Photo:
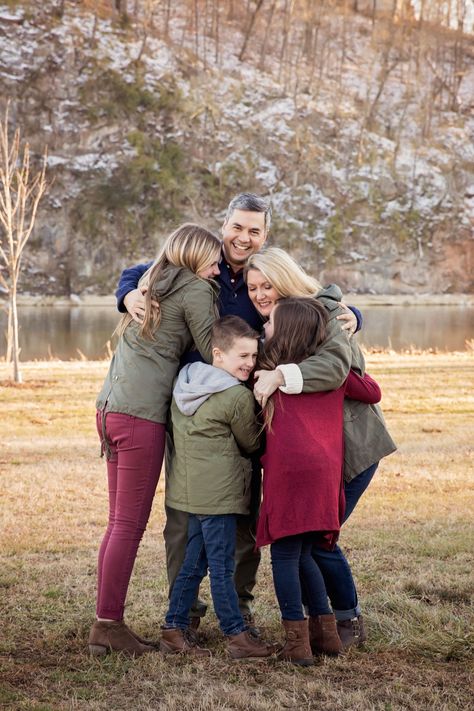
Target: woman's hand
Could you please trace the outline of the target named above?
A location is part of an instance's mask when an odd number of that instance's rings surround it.
[[[341,314],[336,317],[336,320],[342,321],[341,329],[348,331],[349,338],[356,332],[357,328],[357,319],[355,315],[351,309],[344,303],[340,303],[340,307],[344,309],[345,313]]]
[[[131,316],[133,320],[140,324],[142,323],[145,315],[145,295],[148,287],[144,286],[133,290],[127,293],[123,300],[123,302],[128,312]],[[153,308],[160,308],[159,304],[156,300],[151,302]]]
[[[278,388],[280,386],[285,384],[284,378],[282,372],[277,369],[271,371],[263,370],[256,371],[254,374],[255,383],[253,391],[255,398],[262,408],[264,408],[269,398]]]

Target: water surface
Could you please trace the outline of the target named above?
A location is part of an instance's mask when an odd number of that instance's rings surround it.
[[[113,306],[78,307],[24,306],[19,308],[21,360],[45,359],[52,356],[64,359],[77,359],[81,353],[89,359],[107,358],[107,344],[120,317]],[[464,350],[466,339],[474,339],[474,308],[469,306],[369,306],[361,308],[364,318],[364,325],[358,341],[368,347],[392,348],[398,350],[410,348],[447,350]],[[0,315],[0,331],[4,332],[6,328],[6,313],[2,311]],[[1,338],[0,357],[5,355],[5,338]]]

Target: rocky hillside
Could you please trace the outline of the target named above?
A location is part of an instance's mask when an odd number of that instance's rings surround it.
[[[194,220],[218,230],[228,199],[244,189],[271,196],[274,208],[273,241],[289,250],[323,282],[336,281],[347,291],[380,293],[474,292],[474,37],[414,24],[394,24],[393,18],[377,21],[332,3],[311,30],[312,54],[298,40],[296,19],[288,41],[267,29],[270,15],[255,17],[253,26],[229,15],[220,21],[219,31],[191,31],[184,7],[166,20],[166,34],[159,20],[115,16],[104,3],[71,2],[41,3],[0,1],[0,103],[11,97],[10,116],[39,156],[47,144],[50,186],[27,251],[21,287],[24,292],[65,294],[110,293],[123,266],[153,257],[161,240],[179,221]],[[302,27],[301,37],[308,37],[308,26]]]

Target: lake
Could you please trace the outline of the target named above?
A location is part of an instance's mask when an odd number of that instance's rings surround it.
[[[113,306],[82,307],[36,306],[24,306],[19,308],[21,359],[25,361],[53,357],[67,360],[79,358],[81,353],[89,359],[99,359],[107,356],[107,344],[118,321],[118,315]],[[363,306],[364,325],[358,341],[368,347],[392,348],[399,351],[412,347],[419,349],[436,349],[444,351],[465,350],[465,340],[474,338],[474,308],[468,305],[444,306]],[[0,310],[0,331],[4,332],[6,328],[6,313]],[[5,356],[5,339],[1,338],[0,357]]]

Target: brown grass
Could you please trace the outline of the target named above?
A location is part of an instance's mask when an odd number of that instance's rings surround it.
[[[210,614],[203,627],[215,656],[211,660],[197,663],[153,655],[133,661],[116,654],[100,661],[87,657],[86,641],[93,614],[97,547],[106,521],[105,467],[98,456],[98,440],[94,430],[94,399],[107,367],[107,363],[38,363],[23,365],[25,384],[15,387],[7,382],[7,367],[0,363],[0,393],[3,435],[0,452],[1,508],[0,602],[2,615],[0,708],[46,710],[71,709],[258,709],[350,709],[375,710],[410,709],[451,710],[471,707],[474,647],[472,594],[474,485],[472,436],[474,354],[369,355],[370,372],[383,384],[385,412],[400,452],[384,461],[370,488],[343,531],[341,542],[353,565],[370,634],[368,646],[339,659],[324,659],[314,668],[304,670],[276,663],[243,664],[227,662],[215,618]],[[127,619],[141,634],[157,637],[166,606],[163,541],[163,494],[160,488],[146,536],[139,553],[128,598]],[[272,637],[281,637],[266,552],[257,592],[256,615]]]

